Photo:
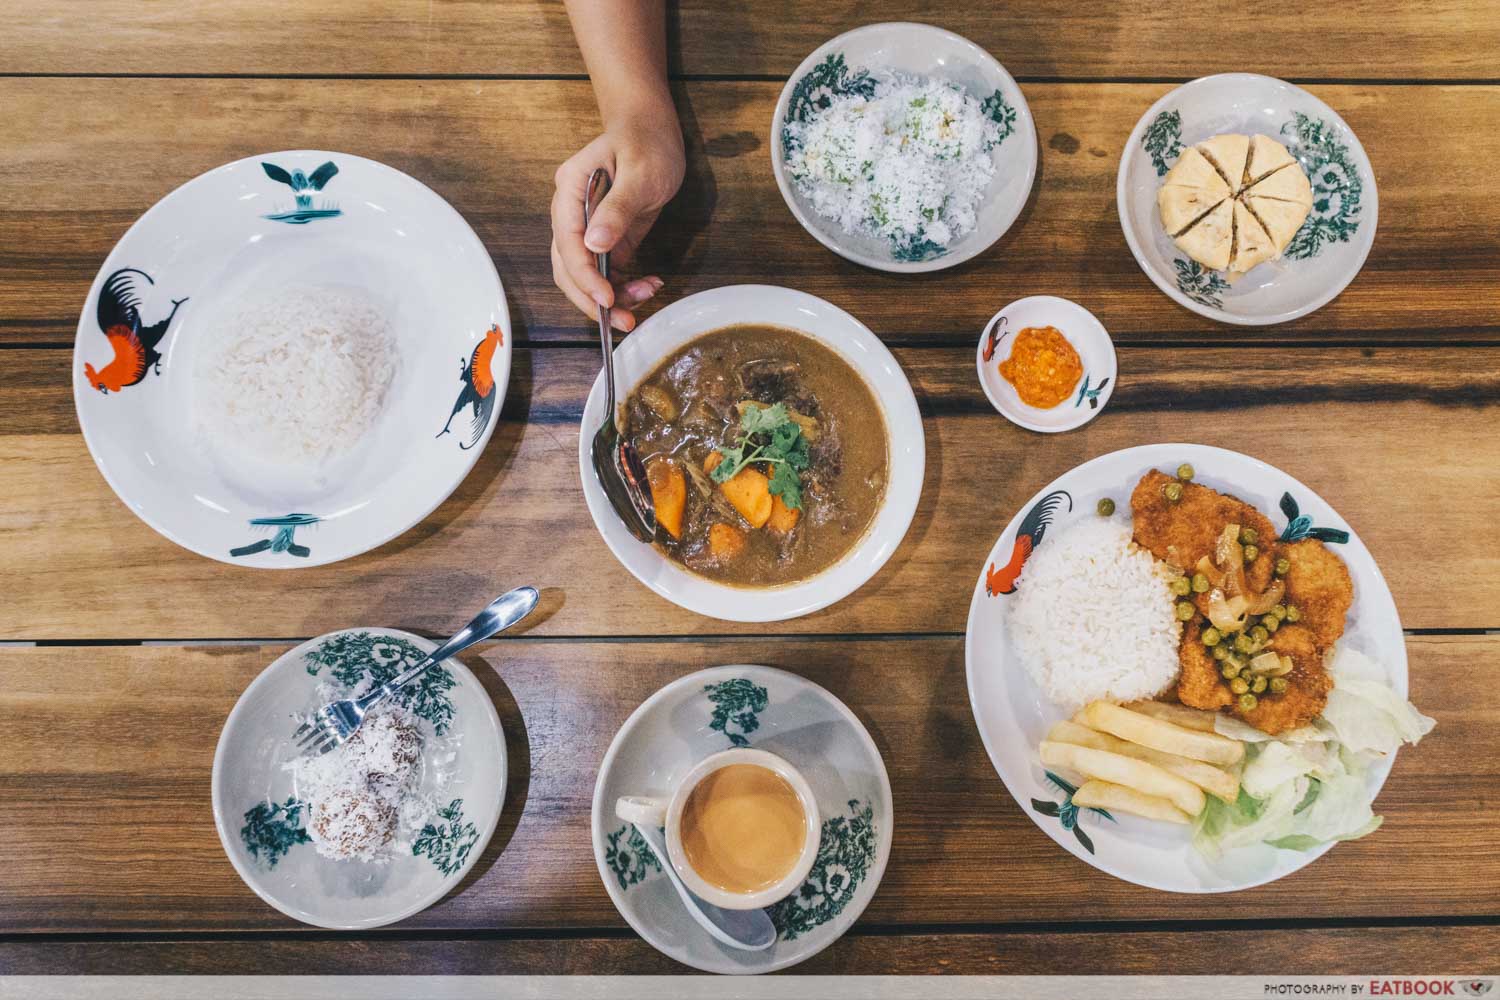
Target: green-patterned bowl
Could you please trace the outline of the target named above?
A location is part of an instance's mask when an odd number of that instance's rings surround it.
[[[1138,122],[1123,150],[1117,178],[1117,206],[1124,235],[1140,267],[1161,290],[1184,307],[1220,322],[1243,325],[1271,325],[1308,315],[1336,297],[1358,274],[1372,245],[1377,225],[1378,199],[1373,169],[1356,135],[1335,111],[1305,90],[1280,80],[1255,74],[1235,73],[1200,78],[1175,89],[1156,102]],[[1181,150],[1219,133],[1266,134],[1280,140],[1301,163],[1314,189],[1313,210],[1280,259],[1264,262],[1230,284],[1225,273],[1205,269],[1177,248],[1160,223],[1156,203],[1157,189]]]
[[[438,812],[413,826],[409,840],[387,861],[334,860],[318,854],[306,830],[310,806],[299,799],[293,776],[282,767],[296,755],[290,738],[301,718],[325,701],[330,686],[341,696],[364,693],[422,659],[436,644],[420,637],[393,629],[361,628],[331,633],[308,641],[279,657],[246,689],[225,723],[212,766],[212,801],[216,827],[229,860],[250,889],[270,905],[298,921],[332,929],[368,929],[401,920],[431,906],[458,885],[479,858],[496,827],[505,796],[507,772],[506,745],[494,705],[478,679],[457,660],[444,660],[400,693],[402,706],[417,717],[424,741],[417,792],[430,797]]]

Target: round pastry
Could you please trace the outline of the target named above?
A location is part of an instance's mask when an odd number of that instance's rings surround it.
[[[311,806],[310,835],[319,853],[333,859],[374,861],[383,857],[383,850],[395,836],[398,818],[395,807],[369,791],[356,788],[344,788],[314,801]]]

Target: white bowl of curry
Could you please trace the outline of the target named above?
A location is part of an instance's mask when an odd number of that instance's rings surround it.
[[[921,417],[908,381],[890,351],[855,317],[809,294],[772,286],[729,286],[689,296],[652,316],[614,351],[625,429],[647,465],[661,527],[653,544],[641,544],[621,525],[600,488],[587,451],[592,434],[580,435],[579,470],[589,512],[610,550],[637,579],[671,602],[712,618],[749,622],[785,620],[815,612],[849,595],[873,576],[901,543],[916,509],[926,468]],[[604,420],[602,376],[588,398],[581,426],[594,428]]]

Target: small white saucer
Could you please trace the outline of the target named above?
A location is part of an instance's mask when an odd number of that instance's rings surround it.
[[[820,686],[788,672],[764,666],[736,665],[708,669],[683,677],[651,695],[623,724],[600,765],[592,809],[592,837],[597,866],[609,895],[623,917],[648,943],[673,959],[709,973],[752,974],[781,970],[811,957],[838,939],[857,919],[874,894],[884,872],[893,839],[893,800],[881,753],[860,721],[842,702]],[[778,941],[763,951],[742,951],[720,944],[691,918],[638,831],[615,817],[615,802],[622,795],[663,795],[697,762],[717,751],[748,746],[771,751],[795,766],[811,786],[821,815],[821,842],[810,874],[797,891],[767,909],[778,929]]]
[[[976,352],[976,367],[981,385],[994,408],[1018,426],[1047,434],[1068,431],[1089,422],[1103,410],[1112,396],[1117,380],[1117,360],[1112,340],[1104,327],[1092,313],[1072,301],[1054,296],[1033,296],[1014,301],[995,314],[982,332]],[[1040,409],[1023,403],[1013,386],[1000,375],[999,366],[1009,355],[1009,345],[1023,328],[1051,326],[1061,331],[1080,356],[1085,372],[1071,398],[1050,409]]]

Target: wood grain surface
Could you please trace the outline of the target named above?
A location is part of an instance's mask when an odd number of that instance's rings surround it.
[[[1052,928],[1030,931],[996,929],[967,933],[868,933],[858,924],[846,937],[788,972],[794,975],[869,975],[872,968],[896,975],[1055,975],[1063,964],[1071,975],[1266,975],[1266,955],[1275,955],[1277,975],[1359,975],[1390,970],[1396,955],[1428,955],[1432,967],[1459,972],[1490,968],[1500,945],[1500,930],[1493,925],[1333,928],[1298,926],[1263,929],[1201,925],[1174,930]],[[14,975],[41,975],[64,969],[71,974],[326,975],[343,973],[410,975],[417,969],[435,975],[646,975],[688,971],[635,936],[510,937],[480,935],[473,938],[416,940],[386,935],[362,939],[236,937],[117,940],[0,940],[0,968]]]
[[[825,39],[860,25],[884,21],[921,21],[956,30],[992,53],[1014,74],[1024,78],[1182,78],[1249,69],[1293,79],[1496,78],[1493,54],[1500,46],[1500,12],[1491,0],[1452,0],[1434,5],[1362,0],[1334,4],[1299,2],[1268,9],[1219,0],[1184,8],[1137,0],[1098,5],[1056,0],[958,7],[942,0],[825,0],[817,3],[681,1],[668,4],[674,70],[691,74],[785,77]],[[561,0],[339,0],[287,6],[244,0],[202,0],[189,4],[142,3],[137,0],[50,0],[44,14],[18,18],[0,46],[0,72],[94,74],[533,75],[582,74]],[[1267,23],[1279,18],[1296,27],[1268,38]]]
[[[1500,342],[1500,177],[1488,165],[1500,159],[1500,129],[1474,127],[1500,112],[1500,87],[1323,85],[1311,88],[1349,120],[1371,156],[1380,191],[1379,229],[1366,267],[1339,299],[1304,319],[1271,328],[1226,328],[1175,305],[1141,272],[1124,241],[1113,198],[1120,152],[1138,118],[1169,88],[1164,85],[1036,84],[1025,88],[1038,128],[1041,162],[1033,197],[1012,231],[976,261],[930,275],[892,275],[865,270],[828,252],[796,223],[773,182],[767,141],[778,87],[771,83],[694,82],[678,88],[690,145],[688,182],[658,223],[645,263],[667,278],[663,302],[709,287],[748,282],[784,284],[827,298],[894,342],[972,344],[991,315],[1010,300],[1033,294],[1060,294],[1091,308],[1119,343]],[[178,185],[226,160],[288,148],[321,148],[370,156],[413,174],[452,202],[488,245],[509,294],[519,340],[589,339],[589,323],[552,286],[549,256],[552,172],[597,127],[590,86],[582,81],[475,81],[104,79],[0,79],[0,103],[10,118],[5,170],[0,172],[0,343],[71,345],[84,298],[104,257],[137,216]],[[1437,160],[1461,135],[1465,155]],[[1307,367],[1288,352],[1283,367]]]
[[[1318,348],[1286,353],[1248,350],[1139,348],[1121,351],[1119,387],[1107,412],[1078,432],[1044,438],[1007,423],[989,407],[975,379],[971,349],[898,349],[926,419],[927,467],[921,504],[905,540],[886,567],[856,594],[826,611],[776,626],[778,633],[961,632],[983,560],[1006,523],[1036,491],[1080,462],[1122,447],[1180,439],[1242,450],[1282,468],[1328,499],[1359,532],[1387,576],[1408,629],[1500,627],[1500,549],[1472,541],[1491,535],[1500,506],[1500,477],[1479,456],[1492,453],[1500,382],[1500,349]],[[493,441],[457,492],[416,528],[370,554],[329,566],[274,572],[223,564],[192,554],[155,533],[113,496],[75,430],[65,351],[6,351],[15,401],[0,403],[0,467],[5,469],[0,524],[9,558],[0,561],[0,639],[295,638],[359,623],[444,631],[457,624],[460,609],[523,582],[564,591],[530,633],[560,636],[752,633],[765,627],[708,621],[667,603],[636,581],[606,550],[583,503],[577,461],[578,422],[587,390],[597,374],[597,353],[580,347],[516,351],[512,385]]]
[[[1061,851],[1010,797],[996,776],[971,719],[961,638],[579,642],[500,641],[468,661],[496,701],[513,767],[499,830],[460,892],[400,925],[412,928],[619,928],[621,920],[607,897],[592,855],[588,816],[598,765],[620,725],[653,691],[697,668],[728,662],[760,662],[791,669],[831,690],[861,718],[880,748],[892,781],[897,830],[885,878],[861,921],[865,926],[987,924],[1087,921],[1450,918],[1500,913],[1500,844],[1474,833],[1475,821],[1500,794],[1500,762],[1492,751],[1500,698],[1494,685],[1474,685],[1474,667],[1500,656],[1500,635],[1410,638],[1411,696],[1439,721],[1418,749],[1402,753],[1376,807],[1387,819],[1377,835],[1345,845],[1298,873],[1233,897],[1179,896],[1135,887],[1094,870]],[[247,684],[286,646],[0,648],[0,869],[0,932],[290,930],[300,926],[256,900],[224,857],[210,811],[210,765],[223,720]]]

